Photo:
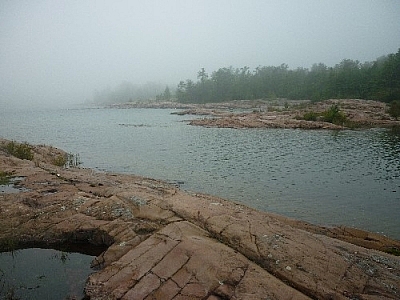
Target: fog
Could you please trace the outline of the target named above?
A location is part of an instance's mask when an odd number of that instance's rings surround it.
[[[285,1],[250,0],[246,1],[223,0],[179,1],[11,1],[0,0],[0,104],[2,108],[17,107],[63,106],[78,104],[92,99],[94,92],[126,82],[141,84],[152,82],[175,86],[180,80],[195,79],[198,71],[203,68],[210,73],[222,67],[239,67],[276,66],[286,62],[292,70],[298,67],[310,68],[312,64],[322,62],[331,67],[345,58],[362,61],[372,61],[381,56],[396,52],[400,47],[400,0],[346,0],[324,1],[317,0]]]

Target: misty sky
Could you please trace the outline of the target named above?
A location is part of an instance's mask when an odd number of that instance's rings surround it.
[[[183,1],[153,0],[139,1],[51,1],[36,1],[0,0],[0,105],[5,108],[13,106],[72,103],[80,103],[91,98],[95,89],[101,90],[108,86],[112,88],[124,81],[141,84],[151,81],[174,85],[184,78],[196,79],[197,72],[203,67],[210,73],[221,67],[251,67],[288,64],[290,68],[307,67],[320,62],[333,66],[345,58],[362,61],[372,61],[380,56],[395,53],[400,47],[400,0],[313,0],[271,1],[267,0],[225,1],[217,0]]]

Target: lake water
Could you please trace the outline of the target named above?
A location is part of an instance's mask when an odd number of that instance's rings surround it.
[[[173,110],[155,109],[71,109],[35,111],[0,111],[0,136],[18,141],[56,146],[79,156],[84,166],[101,170],[134,174],[171,181],[175,180],[184,182],[180,188],[221,196],[261,210],[269,211],[323,225],[347,225],[385,234],[400,240],[400,136],[383,129],[352,131],[343,131],[275,129],[229,129],[196,127],[188,125],[183,121],[195,117],[172,115]]]

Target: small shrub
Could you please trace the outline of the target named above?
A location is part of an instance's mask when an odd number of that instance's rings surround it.
[[[303,119],[307,121],[316,121],[318,116],[315,112],[308,112],[304,114]]]
[[[386,252],[393,255],[398,256],[400,256],[400,249],[399,249],[395,247],[391,247],[387,249]]]
[[[342,112],[341,113],[337,104],[333,105],[332,105],[330,109],[329,109],[323,113],[323,120],[326,122],[332,123],[334,124],[341,125],[346,121],[346,117]]]
[[[23,159],[29,160],[33,160],[34,155],[32,151],[32,146],[27,143],[24,143],[20,144],[13,141],[11,141],[5,146],[5,150],[10,154],[18,158]]]
[[[1,171],[0,172],[0,185],[8,185],[10,182],[10,178],[11,174],[7,172]]]
[[[393,134],[399,135],[400,133],[400,125],[394,125],[396,126],[392,126],[390,132]]]
[[[63,167],[70,168],[79,167],[81,164],[80,158],[79,154],[75,154],[69,153],[65,155],[59,155],[55,158],[52,160],[52,164],[57,166],[59,167]]]
[[[389,104],[389,108],[388,112],[390,116],[391,116],[397,120],[400,116],[400,100],[394,100]]]
[[[63,155],[59,155],[54,159],[53,159],[52,163],[56,166],[62,167],[66,165],[67,161],[67,158]]]

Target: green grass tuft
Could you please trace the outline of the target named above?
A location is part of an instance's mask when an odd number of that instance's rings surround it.
[[[0,171],[0,185],[8,185],[10,183],[11,173],[2,171]]]
[[[12,141],[7,144],[6,144],[4,148],[7,153],[21,159],[32,160],[33,160],[34,155],[32,151],[32,146],[27,143],[22,143],[20,144],[13,141]]]

